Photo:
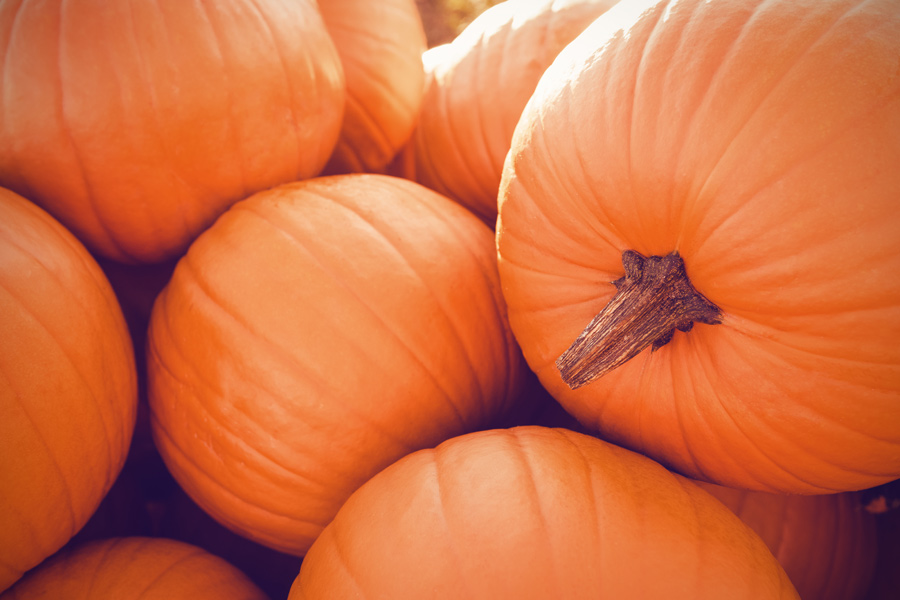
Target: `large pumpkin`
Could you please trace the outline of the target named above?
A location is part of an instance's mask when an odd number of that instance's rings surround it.
[[[615,4],[616,0],[506,0],[482,12],[450,43],[429,49],[423,58],[426,69],[426,89],[417,125],[410,141],[397,158],[391,172],[414,180],[456,200],[493,226],[497,215],[497,193],[503,165],[517,121],[543,72],[563,47],[597,17]]]
[[[341,64],[314,0],[235,0],[211,3],[135,0],[25,0],[0,4],[0,182],[46,208],[93,250],[108,257],[128,262],[155,262],[182,253],[190,241],[232,203],[262,189],[319,173],[337,140],[344,103],[344,82]]]
[[[403,458],[368,481],[347,502],[307,554],[291,590],[290,600],[362,598],[475,600],[616,599],[748,599],[798,598],[791,583],[761,539],[719,502],[690,481],[670,472],[645,457],[571,430],[531,427],[474,432]]]
[[[60,548],[85,525],[111,487],[124,463],[134,428],[137,403],[136,371],[130,335],[112,288],[87,250],[63,227],[38,206],[7,190],[0,189],[0,406],[0,590],[5,589],[29,569]]]
[[[819,495],[787,495],[735,489],[699,482],[700,486],[716,497],[759,534],[783,567],[803,600],[862,600],[872,584],[878,552],[876,516],[865,510],[857,492]]]
[[[324,171],[329,174],[363,172],[382,172],[407,141],[413,130],[422,100],[425,75],[421,57],[427,46],[422,21],[414,0],[319,0],[319,6],[326,26],[341,58],[347,85],[346,102],[341,134],[334,151]]]
[[[232,530],[280,551],[301,555],[353,490],[382,468],[405,454],[463,432],[488,426],[513,404],[525,366],[508,326],[496,266],[493,233],[473,215],[450,200],[412,182],[383,175],[354,174],[313,179],[264,191],[234,206],[194,243],[155,303],[148,336],[149,392],[153,430],[159,450],[176,479],[201,507]]]
[[[268,600],[265,594],[234,566],[218,557],[192,545],[163,538],[127,537],[93,541],[61,552],[30,573],[0,597],[7,600]]]
[[[503,176],[497,237],[501,275],[512,327],[527,359],[547,389],[584,424],[613,441],[642,452],[696,478],[736,487],[808,493],[862,489],[900,476],[900,110],[900,13],[894,0],[634,1],[615,6],[573,42],[546,72],[518,126]]]

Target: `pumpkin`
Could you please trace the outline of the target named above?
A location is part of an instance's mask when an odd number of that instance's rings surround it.
[[[759,534],[783,567],[803,600],[862,600],[872,583],[877,557],[877,532],[875,516],[864,509],[857,492],[822,495],[785,495],[735,489],[699,482],[700,486],[722,502],[755,531]]]
[[[224,560],[190,544],[162,538],[127,537],[92,541],[58,554],[30,573],[0,597],[4,600],[32,600],[65,598],[71,600],[267,600],[267,596],[240,571]]]
[[[341,58],[346,81],[346,102],[340,138],[323,172],[329,174],[364,172],[382,172],[408,139],[414,127],[423,96],[424,72],[421,57],[427,46],[422,21],[414,0],[319,0],[319,6],[326,26]]]
[[[687,479],[671,473],[644,456],[570,430],[534,426],[473,432],[406,456],[368,481],[349,499],[309,550],[290,592],[290,600],[369,598],[494,599],[499,598],[536,599],[735,599],[798,598],[789,580],[760,538],[718,501]]]
[[[386,175],[346,174],[287,184],[255,195],[233,206],[192,245],[155,303],[148,333],[148,384],[152,430],[160,453],[177,481],[200,507],[229,529],[279,551],[301,556],[349,495],[368,478],[403,455],[461,433],[485,427],[513,408],[526,367],[506,321],[492,232],[472,214],[450,200],[415,183]]]
[[[88,521],[122,469],[133,433],[137,403],[136,367],[127,325],[109,283],[85,247],[45,211],[10,190],[0,189],[0,373],[0,506],[0,591],[8,587],[28,570],[59,549]]]
[[[461,203],[493,227],[497,214],[497,195],[503,165],[518,118],[543,72],[560,50],[597,17],[614,4],[616,0],[506,0],[480,13],[451,43],[429,49],[423,58],[426,69],[426,89],[417,125],[410,141],[397,158],[390,172],[419,182]]]
[[[546,71],[516,129],[501,183],[497,237],[500,273],[513,330],[529,364],[552,395],[585,426],[610,441],[641,452],[690,477],[734,487],[774,492],[817,493],[862,489],[897,478],[900,473],[900,166],[900,13],[892,0],[637,1],[615,5],[579,36]]]
[[[31,199],[55,216],[95,253],[124,262],[156,262],[176,256],[229,205],[258,190],[320,173],[337,140],[343,111],[344,83],[341,63],[314,0],[236,0],[211,4],[181,1],[25,0],[0,6],[0,115],[0,183]]]

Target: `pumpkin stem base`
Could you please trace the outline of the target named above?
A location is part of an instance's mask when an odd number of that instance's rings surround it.
[[[599,378],[625,363],[649,346],[653,352],[672,340],[675,330],[689,331],[695,322],[710,324],[721,323],[722,315],[721,310],[697,291],[688,278],[683,261],[676,251],[666,256],[644,256],[632,250],[627,250],[621,255],[626,276],[612,282],[618,292],[555,363],[564,381],[572,390],[581,387]]]

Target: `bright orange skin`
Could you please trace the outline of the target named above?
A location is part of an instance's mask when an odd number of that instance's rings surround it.
[[[290,600],[363,598],[367,600],[516,598],[521,600],[566,599],[753,599],[798,598],[790,581],[761,540],[727,508],[687,479],[671,473],[645,457],[589,436],[566,430],[533,426],[477,432],[452,439],[435,448],[410,454],[374,477],[352,496],[309,551],[291,590]]]
[[[261,189],[319,173],[337,141],[344,102],[344,78],[339,58],[313,0],[238,0],[216,3],[182,1],[16,0],[0,7],[0,183],[41,204],[96,253],[121,261],[155,262],[176,256],[229,205]]]
[[[530,365],[557,400],[584,424],[610,440],[646,454],[683,473],[733,487],[806,493],[861,489],[900,477],[900,212],[900,76],[900,13],[894,0],[675,2],[642,0],[614,7],[572,44],[546,74],[516,132],[502,184],[497,238],[501,275],[512,327]],[[721,325],[696,325],[652,354],[648,349],[605,377],[573,392],[562,380],[554,363],[614,294],[611,282],[624,274],[621,255],[628,248],[647,256],[680,252],[693,286],[724,312]]]
[[[0,408],[0,590],[5,589],[28,570],[63,546],[88,521],[122,469],[133,433],[137,407],[137,377],[132,345],[122,312],[106,277],[82,244],[42,209],[8,190],[0,189]]]
[[[422,60],[427,44],[422,21],[415,0],[319,0],[319,6],[326,26],[341,58],[346,80],[347,92],[341,135],[324,172],[328,174],[364,172],[382,172],[411,136],[423,97],[425,75]]]
[[[877,555],[877,532],[875,516],[864,509],[858,494],[854,492],[819,495],[786,495],[734,489],[700,482],[701,486],[721,501],[754,530],[758,533],[782,565],[803,600],[859,600],[865,597],[873,579]]]
[[[185,543],[163,538],[130,537],[93,541],[65,551],[53,557],[25,577],[15,586],[0,596],[3,600],[221,600],[268,600],[265,594],[240,571],[224,560],[197,547]]]
[[[615,4],[617,0],[507,0],[485,10],[452,42],[429,50],[424,57],[426,69],[426,91],[415,132],[395,165],[397,174],[415,180],[461,203],[493,227],[497,214],[497,194],[503,165],[517,121],[543,72],[563,47],[596,18]]]
[[[513,406],[526,367],[506,321],[491,230],[462,207],[418,184],[389,176],[358,174],[318,178],[262,192],[234,206],[192,245],[154,306],[148,338],[149,393],[154,438],[172,474],[198,504],[228,528],[282,552],[302,555],[352,491],[375,473],[403,455],[461,433],[488,426]]]

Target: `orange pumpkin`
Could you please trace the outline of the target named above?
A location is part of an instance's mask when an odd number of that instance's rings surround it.
[[[562,48],[598,16],[615,4],[616,0],[508,0],[487,9],[476,18],[450,43],[429,49],[423,58],[426,68],[426,90],[416,129],[408,145],[397,158],[391,172],[419,182],[461,203],[493,227],[497,214],[497,194],[503,165],[517,120],[543,72]]]
[[[192,245],[154,305],[148,337],[149,393],[153,431],[158,448],[175,478],[201,507],[230,529],[277,550],[301,556],[354,489],[397,458],[452,436],[486,426],[513,406],[525,367],[508,326],[498,278],[493,233],[473,215],[450,200],[412,182],[383,175],[355,174],[318,178],[274,188],[235,205]]]
[[[859,490],[896,478],[900,475],[900,143],[900,13],[892,0],[743,0],[732,2],[641,0],[616,5],[573,42],[545,74],[517,128],[501,185],[497,239],[502,283],[513,329],[531,367],[558,401],[580,421],[609,440],[648,455],[687,475],[733,487],[804,493]]]
[[[229,205],[256,191],[319,173],[337,141],[344,102],[344,80],[340,61],[314,0],[239,0],[210,4],[181,1],[28,0],[0,5],[0,113],[0,183],[42,205],[96,253],[125,262],[155,262],[176,256]]]
[[[0,596],[1,600],[203,600],[268,600],[265,594],[240,571],[224,560],[192,545],[163,538],[128,537],[93,541],[58,554],[27,575],[16,585]]]
[[[700,486],[722,502],[755,531],[759,534],[783,567],[803,600],[862,600],[872,583],[877,557],[877,532],[875,516],[864,509],[857,492],[822,495],[784,495],[735,489],[699,482]]]
[[[690,481],[669,472],[645,457],[573,431],[532,426],[476,432],[446,441],[436,448],[414,452],[382,471],[355,492],[310,549],[291,590],[290,600],[362,598],[418,599],[607,599],[741,599],[798,598],[790,582],[761,539],[719,502]]]
[[[426,48],[426,39],[422,21],[414,0],[319,0],[319,6],[326,26],[341,58],[346,79],[347,95],[341,135],[324,172],[328,174],[363,172],[382,172],[412,133],[422,100],[424,81],[424,71],[421,57]]]
[[[28,570],[64,545],[90,518],[122,469],[133,433],[137,403],[136,369],[130,338],[123,315],[107,279],[82,244],[43,210],[15,193],[0,188],[0,373],[0,530],[0,590],[4,590]]]

